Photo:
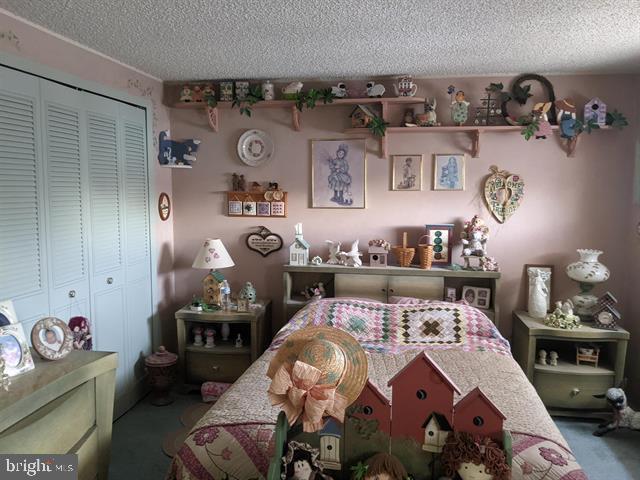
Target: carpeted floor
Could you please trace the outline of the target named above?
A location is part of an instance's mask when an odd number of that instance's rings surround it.
[[[174,403],[165,407],[154,407],[146,398],[114,423],[110,475],[110,480],[163,480],[171,460],[162,452],[162,442],[167,434],[181,427],[180,417],[189,407],[201,402],[200,395],[195,393],[190,395],[177,395]],[[585,420],[556,418],[556,423],[569,443],[579,462],[591,480],[640,480],[640,432],[621,430],[599,438],[592,435],[597,423]]]

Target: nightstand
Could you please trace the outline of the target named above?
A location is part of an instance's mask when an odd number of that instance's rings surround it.
[[[188,305],[176,312],[179,364],[179,375],[184,385],[198,385],[206,381],[233,382],[251,365],[265,349],[271,333],[271,300],[259,300],[257,305],[248,312],[226,311],[200,312],[191,310]],[[215,330],[215,347],[195,346],[192,330],[197,324],[204,328],[211,327]],[[229,324],[230,330],[228,341],[222,341],[221,329],[224,323]],[[243,346],[238,348],[234,345],[238,334],[243,338]]]
[[[605,393],[608,388],[620,385],[623,377],[629,332],[619,327],[615,330],[597,329],[584,324],[578,329],[567,330],[546,326],[542,320],[532,318],[524,311],[516,311],[513,315],[512,351],[514,356],[537,391],[550,413],[557,415],[574,416],[585,416],[585,413],[607,410],[606,399],[595,399],[592,395]],[[578,365],[576,361],[576,346],[586,346],[590,344],[600,349],[597,367],[592,363]],[[538,352],[542,349],[559,353],[557,366],[537,364]]]

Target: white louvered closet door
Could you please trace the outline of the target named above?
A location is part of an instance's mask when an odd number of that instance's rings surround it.
[[[50,312],[67,323],[71,317],[81,315],[91,319],[88,251],[87,247],[88,221],[87,194],[86,190],[87,164],[83,160],[86,154],[84,114],[81,95],[75,90],[42,79],[41,84],[43,123],[43,149],[45,180],[45,193],[47,208],[46,222],[50,265],[49,283],[50,287]]]
[[[91,94],[83,93],[84,98],[87,148],[88,182],[91,233],[90,240],[92,316],[94,328],[95,348],[99,350],[117,352],[119,365],[116,374],[116,398],[122,397],[131,376],[130,372],[127,368],[128,362],[125,277],[124,264],[124,226],[123,221],[124,201],[122,187],[123,181],[119,158],[120,149],[118,128],[119,107],[118,103]]]
[[[149,213],[149,183],[147,165],[146,115],[144,110],[121,103],[119,114],[120,121],[119,126],[123,185],[125,265],[125,272],[128,349],[130,353],[127,359],[126,368],[132,373],[134,382],[144,381],[144,357],[151,353],[152,325],[153,310],[151,285],[151,259]]]
[[[41,133],[38,78],[0,67],[0,299],[13,299],[19,319],[29,326],[49,312],[46,255],[44,236],[44,221],[42,188],[42,160],[40,138]]]

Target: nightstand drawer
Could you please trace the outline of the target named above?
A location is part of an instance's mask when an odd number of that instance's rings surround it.
[[[546,407],[578,409],[607,409],[606,400],[593,398],[593,394],[605,394],[607,389],[614,386],[614,375],[571,375],[536,372],[533,383]]]
[[[187,382],[192,383],[200,383],[208,381],[234,382],[251,364],[251,359],[250,354],[221,354],[192,352],[186,351]]]

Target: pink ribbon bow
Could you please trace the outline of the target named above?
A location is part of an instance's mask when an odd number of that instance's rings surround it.
[[[282,365],[276,372],[268,391],[272,405],[281,407],[286,414],[290,424],[294,424],[298,418],[302,418],[304,432],[314,432],[323,428],[324,424],[321,418],[325,415],[331,415],[343,424],[347,400],[344,396],[336,392],[336,388],[332,386],[316,385],[323,373],[318,369],[301,361],[296,361],[292,368],[287,364]]]

